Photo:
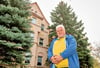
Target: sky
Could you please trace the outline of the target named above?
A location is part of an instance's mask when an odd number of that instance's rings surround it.
[[[85,27],[85,28],[84,32],[88,33],[86,35],[89,39],[89,44],[90,42],[92,46],[93,45],[96,43],[100,43],[100,0],[31,0],[31,2],[37,2],[39,6],[45,17],[50,24],[52,23],[50,17],[50,11],[51,13],[53,9],[54,10],[57,5],[57,3],[58,5],[60,1],[64,1],[66,4],[66,1],[68,5],[70,5],[73,10],[78,18],[78,20],[82,20],[83,24],[84,23],[83,27]]]

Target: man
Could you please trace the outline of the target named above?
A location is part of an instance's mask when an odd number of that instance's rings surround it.
[[[75,38],[71,35],[66,35],[65,29],[63,25],[58,25],[56,28],[56,32],[58,37],[52,40],[52,41],[49,48],[48,49],[48,57],[49,59],[52,63],[50,67],[51,68],[80,68],[79,65],[79,61],[77,52],[76,48],[77,50],[77,44]]]

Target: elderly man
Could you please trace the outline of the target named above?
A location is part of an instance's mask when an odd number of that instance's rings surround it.
[[[56,27],[56,32],[58,37],[52,40],[52,41],[49,48],[48,49],[48,57],[49,59],[52,63],[50,67],[51,68],[80,68],[79,65],[79,61],[77,52],[76,48],[77,50],[77,44],[75,38],[71,35],[66,35],[65,29],[63,25],[59,25],[57,26]]]

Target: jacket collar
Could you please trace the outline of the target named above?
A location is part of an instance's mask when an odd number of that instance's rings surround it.
[[[68,36],[68,35],[66,34],[65,36],[67,40]],[[55,40],[58,40],[58,38],[55,38]]]

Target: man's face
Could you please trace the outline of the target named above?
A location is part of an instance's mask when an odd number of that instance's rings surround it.
[[[56,31],[57,35],[59,38],[64,37],[65,33],[65,30],[61,27],[57,28]]]

